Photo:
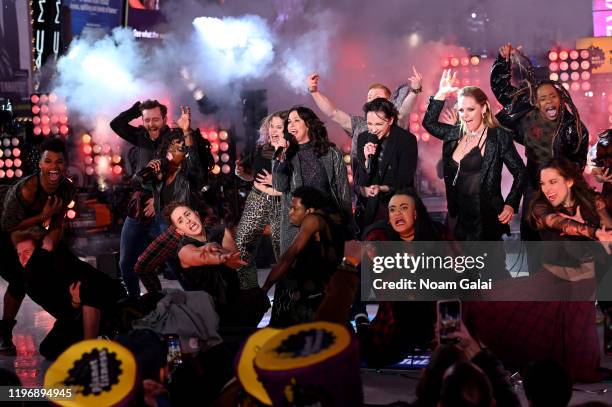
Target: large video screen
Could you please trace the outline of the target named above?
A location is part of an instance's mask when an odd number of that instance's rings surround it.
[[[0,99],[10,99],[14,101],[29,97],[31,84],[32,54],[32,43],[30,17],[27,1],[0,0]]]
[[[72,36],[77,36],[93,30],[107,34],[114,28],[122,25],[123,20],[124,0],[64,0],[63,4],[69,8],[70,12],[70,23]]]
[[[162,34],[155,28],[158,24],[164,21],[162,13],[160,11],[160,3],[165,0],[128,0],[127,17],[127,26],[132,28],[136,38],[155,39],[160,39]]]

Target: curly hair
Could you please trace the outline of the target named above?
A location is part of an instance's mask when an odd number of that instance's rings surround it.
[[[281,119],[285,123],[288,116],[288,112],[284,110],[280,111],[277,111],[265,117],[262,121],[259,130],[259,137],[256,143],[257,146],[262,146],[266,144],[270,141],[269,136],[269,127],[272,119],[277,117]]]
[[[568,108],[575,119],[575,123],[578,140],[574,154],[579,151],[584,135],[579,113],[568,91],[559,81],[555,81],[548,79],[540,81],[535,81],[534,69],[529,59],[520,50],[514,49],[510,57],[512,64],[518,67],[523,77],[518,89],[512,96],[511,110],[519,98],[526,96],[532,106],[537,108],[537,90],[544,85],[549,85],[554,87],[558,94],[561,101],[561,109],[558,125],[553,138],[556,138],[561,130],[563,120]]]
[[[330,148],[336,145],[329,140],[327,131],[324,124],[312,110],[306,107],[300,106],[296,106],[287,111],[287,118],[285,121],[285,138],[291,143],[287,153],[287,157],[292,157],[297,151],[298,144],[293,135],[288,132],[288,124],[289,116],[293,111],[297,112],[298,116],[304,121],[307,128],[310,140],[314,142],[314,151],[317,157],[321,157],[327,154]]]
[[[303,206],[307,209],[321,209],[326,207],[330,203],[329,198],[326,194],[319,190],[313,187],[305,186],[301,186],[292,191],[292,197],[300,199]]]
[[[169,147],[172,145],[173,141],[178,140],[176,141],[185,143],[185,137],[181,129],[171,129],[168,136],[164,137],[161,142],[156,151],[156,158],[161,159],[165,159],[167,155]]]

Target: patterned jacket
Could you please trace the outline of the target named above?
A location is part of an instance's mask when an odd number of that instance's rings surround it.
[[[513,103],[513,95],[519,90],[511,85],[511,65],[499,55],[493,65],[490,81],[492,90],[498,100],[504,107],[496,116],[501,125],[513,131],[513,139],[520,144],[524,145],[526,135],[520,123],[528,114],[537,108],[530,103],[528,94],[521,95]],[[563,157],[578,164],[582,170],[586,165],[589,137],[588,130],[582,122],[582,139],[580,143],[577,132],[576,118],[562,105],[563,112],[560,128],[551,145],[551,152],[553,157]]]
[[[277,160],[273,160],[272,170],[273,174],[273,188],[283,193],[281,200],[281,253],[284,253],[291,244],[298,231],[297,227],[291,225],[288,215],[291,201],[291,191],[303,185],[299,159],[296,153],[290,160],[281,162]],[[328,153],[320,158],[325,169],[331,189],[331,193],[333,201],[345,220],[352,224],[352,208],[351,193],[349,185],[347,171],[342,154],[336,147],[330,147]]]

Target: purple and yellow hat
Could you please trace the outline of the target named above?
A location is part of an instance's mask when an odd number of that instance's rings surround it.
[[[50,366],[45,375],[44,382],[45,388],[70,388],[73,396],[65,399],[61,398],[53,399],[53,403],[68,407],[87,406],[122,406],[128,403],[136,387],[137,373],[136,361],[132,353],[122,345],[111,340],[83,340],[71,346],[59,356],[57,360]]]
[[[294,326],[281,330],[270,328],[264,328],[249,337],[238,356],[237,376],[245,391],[266,405],[304,406],[318,404],[325,406],[352,405],[357,406],[363,404],[363,394],[360,367],[360,359],[357,341],[351,332],[344,326],[328,322],[313,322]]]

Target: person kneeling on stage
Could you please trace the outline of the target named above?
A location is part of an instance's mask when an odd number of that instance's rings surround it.
[[[27,292],[30,298],[56,319],[54,326],[41,343],[39,349],[41,355],[50,360],[54,360],[71,345],[82,340],[96,338],[101,334],[107,334],[101,327],[113,310],[121,295],[121,286],[106,275],[78,258],[68,250],[60,249],[54,253],[46,250],[48,236],[39,244],[32,238],[15,243],[20,264],[24,267]]]
[[[291,245],[281,257],[278,263],[271,271],[263,287],[264,292],[268,292],[272,285],[276,284],[275,294],[270,325],[277,327],[285,327],[312,321],[318,308],[326,294],[326,285],[342,259],[344,248],[344,241],[340,221],[340,214],[328,214],[323,209],[328,207],[326,196],[316,188],[302,186],[293,191],[289,216],[290,222],[299,228],[298,234]]]
[[[3,192],[0,214],[0,257],[4,263],[0,270],[0,276],[9,283],[4,299],[3,315],[0,324],[0,352],[7,355],[16,355],[16,350],[12,340],[12,330],[16,323],[15,319],[26,292],[26,284],[24,274],[18,263],[14,245],[18,236],[25,233],[39,237],[48,236],[45,240],[46,250],[55,251],[61,239],[63,228],[63,220],[69,204],[74,199],[75,189],[73,184],[65,175],[66,161],[67,157],[65,143],[59,138],[48,138],[41,144],[40,151],[39,171],[23,178]],[[25,240],[25,237],[19,237],[19,241]]]
[[[254,290],[241,290],[236,269],[247,264],[241,258],[233,237],[229,231],[223,225],[208,228],[203,224],[198,213],[184,203],[174,202],[166,206],[164,210],[165,215],[181,237],[178,248],[178,256],[182,270],[181,280],[184,288],[189,291],[200,290],[205,291],[213,297],[216,310],[219,315],[221,327],[255,327],[269,307],[269,301],[263,292],[258,288]]]

